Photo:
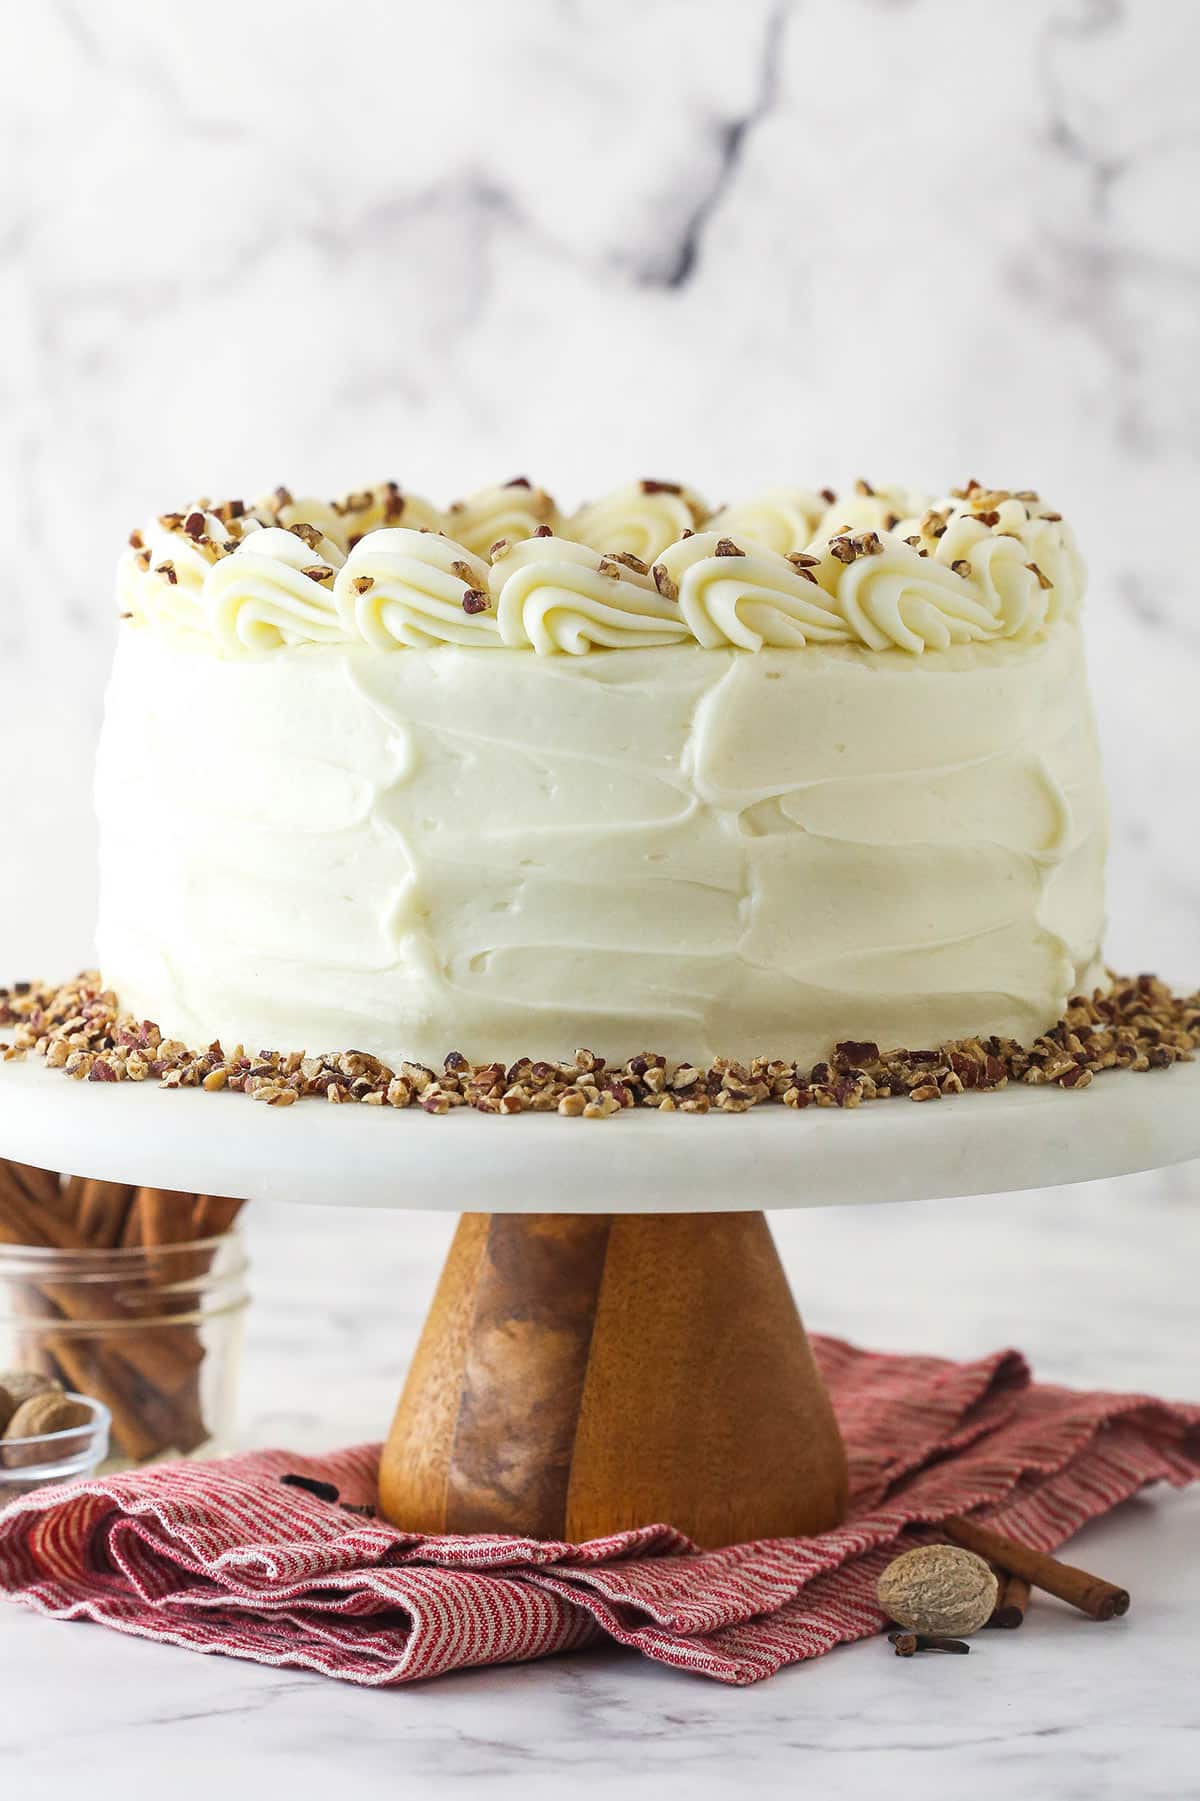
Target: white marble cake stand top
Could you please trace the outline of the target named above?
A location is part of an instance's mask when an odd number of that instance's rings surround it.
[[[1142,1074],[1107,1072],[1081,1091],[1023,1087],[920,1104],[894,1099],[846,1111],[765,1106],[740,1115],[628,1112],[597,1122],[548,1115],[482,1116],[464,1108],[447,1116],[308,1101],[280,1110],[232,1094],[161,1090],[155,1085],[76,1083],[34,1061],[0,1063],[0,1156],[84,1176],[160,1187],[290,1202],[446,1211],[579,1212],[688,1212],[804,1207],[1004,1192],[1131,1173],[1200,1158],[1200,1062]]]

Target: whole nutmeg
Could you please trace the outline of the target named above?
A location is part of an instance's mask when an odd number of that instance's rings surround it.
[[[34,1395],[47,1391],[62,1392],[62,1383],[35,1371],[13,1369],[0,1371],[0,1386],[11,1398],[15,1408]],[[6,1429],[0,1424],[0,1432]]]
[[[54,1461],[58,1454],[57,1448],[39,1444],[22,1444],[14,1441],[37,1438],[89,1425],[92,1418],[91,1410],[86,1404],[72,1399],[56,1389],[45,1389],[23,1401],[11,1417],[0,1445],[0,1457],[7,1468],[22,1468]]]
[[[931,1545],[914,1548],[889,1564],[877,1582],[877,1597],[886,1614],[900,1626],[920,1635],[965,1637],[984,1626],[994,1610],[998,1593],[998,1581],[990,1566],[976,1554],[956,1546]]]

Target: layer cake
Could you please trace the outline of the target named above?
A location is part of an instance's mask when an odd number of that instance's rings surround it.
[[[969,485],[942,500],[863,484],[843,498],[785,487],[715,512],[680,484],[642,480],[565,516],[544,491],[518,480],[442,510],[389,484],[326,504],[280,491],[252,507],[204,502],[135,531],[119,569],[120,632],[98,764],[101,973],[127,1007],[191,1044],[369,1052],[389,1062],[569,1057],[580,1044],[614,1060],[648,1047],[680,1060],[769,1054],[811,1063],[844,1038],[913,1045],[994,1033],[1028,1040],[1060,1017],[1069,994],[1100,983],[1106,807],[1080,636],[1083,567],[1067,524],[1037,496]]]

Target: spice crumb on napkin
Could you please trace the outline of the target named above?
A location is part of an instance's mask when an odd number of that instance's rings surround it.
[[[969,1363],[871,1352],[815,1335],[812,1342],[845,1439],[852,1478],[846,1523],[814,1538],[766,1540],[702,1552],[668,1524],[653,1524],[580,1545],[490,1535],[409,1535],[372,1516],[379,1446],[359,1446],[314,1459],[283,1451],[254,1452],[213,1462],[169,1464],[35,1492],[0,1514],[0,1594],[48,1616],[95,1621],[131,1635],[273,1665],[305,1668],[363,1685],[390,1686],[469,1666],[530,1660],[607,1638],[662,1663],[734,1684],[747,1684],[883,1627],[875,1581],[897,1551],[936,1536],[939,1521],[966,1513],[1036,1549],[1053,1550],[1084,1524],[1156,1480],[1182,1486],[1200,1476],[1200,1406],[1036,1384],[1022,1355],[1009,1350]],[[334,1486],[337,1503],[282,1479],[289,1474]]]

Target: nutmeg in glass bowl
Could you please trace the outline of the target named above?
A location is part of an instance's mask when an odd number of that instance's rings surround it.
[[[14,1413],[0,1441],[0,1509],[21,1496],[55,1483],[75,1480],[93,1474],[107,1458],[111,1418],[108,1408],[99,1400],[72,1392],[46,1388],[21,1405]],[[30,1431],[23,1430],[21,1414],[26,1414]],[[41,1418],[36,1404],[42,1403]]]

